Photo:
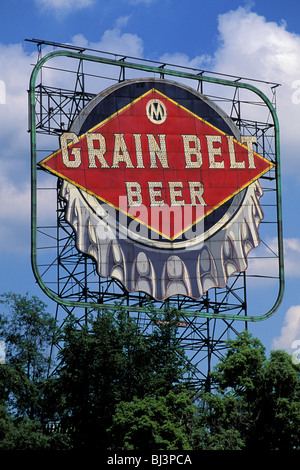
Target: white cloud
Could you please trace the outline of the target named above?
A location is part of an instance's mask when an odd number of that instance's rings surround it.
[[[293,277],[300,277],[300,240],[296,238],[290,238],[284,240],[284,260],[285,272],[286,276]]]
[[[279,270],[279,262],[277,256],[278,251],[277,238],[275,238],[265,240],[265,243],[251,252],[249,256],[249,267],[247,270],[247,274],[253,276],[258,275],[272,278],[278,276]],[[296,238],[284,238],[283,242],[284,252],[284,271],[285,277],[294,278],[300,277],[300,239]],[[256,286],[260,284],[254,281]]]
[[[191,59],[189,58],[187,54],[176,52],[174,53],[166,53],[160,57],[160,61],[164,63],[166,63],[183,66],[183,67],[198,68],[202,68],[204,63],[206,64],[210,61],[210,57],[205,55],[197,56]]]
[[[246,72],[249,77],[272,81],[280,81],[285,82],[287,79],[291,84],[291,78],[294,79],[293,74],[299,72],[300,68],[297,59],[300,47],[300,37],[287,31],[285,23],[279,24],[272,22],[268,22],[264,17],[241,7],[236,10],[220,15],[218,26],[220,37],[220,46],[215,55],[216,62],[219,66],[220,71],[236,74],[240,74],[242,69]]]
[[[117,28],[121,28],[127,25],[129,20],[131,16],[132,15],[125,15],[127,16],[122,16],[118,18],[117,18],[116,22],[116,26]]]
[[[24,186],[15,186],[12,181],[11,181],[3,175],[1,175],[0,180],[0,219],[8,221],[13,220],[21,219],[23,221],[29,218],[30,212],[30,186],[28,182],[25,182]]]
[[[291,170],[295,175],[295,168],[300,171],[300,162],[298,154],[298,140],[300,113],[300,103],[295,98],[299,92],[296,80],[300,80],[300,36],[286,30],[286,25],[267,21],[264,17],[241,7],[236,10],[219,16],[219,46],[213,58],[214,70],[219,72],[279,83],[282,85],[277,89],[277,110],[280,124],[283,171]]]
[[[290,239],[285,239],[285,243],[286,249],[294,252],[298,254],[299,253],[300,255],[300,240],[296,238],[288,238]]]
[[[273,349],[282,349],[286,350],[290,353],[292,353],[296,343],[296,341],[300,347],[300,305],[296,305],[290,307],[286,313],[284,322],[283,326],[281,330],[280,336],[273,338],[272,345]]]
[[[117,20],[117,24],[115,28],[106,30],[99,42],[90,42],[81,34],[75,35],[72,39],[73,44],[97,50],[123,55],[128,55],[136,57],[143,57],[143,41],[138,35],[130,33],[122,33],[121,28],[128,20],[128,18],[122,17]]]
[[[300,63],[297,59],[300,55],[300,37],[287,31],[285,25],[269,22],[263,17],[243,8],[219,16],[219,29],[220,41],[214,57],[198,56],[191,58],[181,53],[166,53],[160,57],[160,61],[180,64],[187,67],[206,68],[213,68],[217,71],[281,82],[283,85],[278,93],[279,113],[281,128],[282,151],[285,168],[300,161],[297,154],[298,144],[298,125],[300,118],[300,104],[292,103],[292,98],[300,87],[295,88],[295,80],[300,79]],[[27,92],[29,79],[32,68],[31,64],[36,61],[36,53],[26,55],[21,44],[4,45],[0,43],[0,81],[5,84],[5,104],[0,104],[1,133],[0,142],[2,150],[1,159],[1,172],[5,177],[7,193],[13,195],[17,207],[25,196],[24,181],[18,185],[16,168],[21,168],[22,173],[25,166],[29,180],[29,143],[27,131]],[[105,31],[98,42],[90,42],[83,34],[78,34],[72,38],[73,44],[130,56],[143,57],[144,50],[142,38],[135,34],[122,32],[122,27],[128,23],[129,15],[117,19],[114,27]],[[285,264],[286,276],[300,276],[299,240],[290,238],[285,241]],[[92,4],[91,0],[74,0],[59,1],[37,0],[41,4],[46,3],[54,8],[70,7],[79,8]],[[57,74],[48,70],[50,85],[64,87],[64,81],[57,83]],[[262,265],[264,270],[270,270],[270,265],[263,260]],[[5,208],[0,210],[0,218],[4,217]]]
[[[158,0],[131,0],[128,2],[132,5],[137,5],[142,4],[149,5],[157,1]]]
[[[27,92],[32,68],[32,64],[36,62],[37,56],[36,52],[29,54],[25,52],[21,44],[12,44],[8,45],[0,44],[0,76],[1,90],[5,89],[5,100],[1,94],[0,109],[0,120],[1,124],[0,139],[0,246],[6,251],[19,251],[29,249],[30,219],[30,153],[28,129],[28,96]],[[143,53],[143,42],[136,34],[122,33],[122,27],[127,24],[129,17],[118,17],[115,27],[104,32],[98,43],[91,43],[82,35],[78,35],[73,38],[73,43],[96,49],[128,55],[141,57]],[[72,86],[69,74],[60,74],[50,69],[45,69],[43,76],[48,86],[55,86],[68,89]],[[39,200],[39,213],[44,220],[50,213],[49,208],[50,202],[46,192],[41,192]],[[75,3],[77,7],[87,4],[86,0],[79,1],[69,2],[47,1],[48,6],[67,7]],[[54,63],[64,66],[64,59],[60,58]],[[102,75],[98,65],[96,73]],[[21,233],[26,234],[19,243]],[[104,85],[109,86],[113,82],[109,82]],[[42,136],[44,143],[47,137]]]
[[[45,8],[49,10],[54,10],[55,12],[62,13],[67,13],[71,11],[79,10],[90,6],[94,4],[96,0],[35,0],[38,6]]]
[[[143,57],[143,41],[138,35],[129,33],[122,33],[122,27],[128,20],[128,18],[122,17],[117,20],[114,28],[106,30],[98,42],[91,42],[82,34],[78,34],[72,37],[72,44],[79,46],[109,53],[116,54],[119,58],[123,56],[139,57]],[[120,75],[120,68],[110,65],[90,63],[85,63],[85,72],[90,76],[87,76],[85,82],[90,92],[95,93],[100,93],[102,90],[111,86],[116,82],[110,79],[118,80]],[[126,68],[126,79],[136,77],[136,72]],[[101,80],[93,78],[96,76],[102,76]],[[114,54],[112,58],[115,58]]]
[[[28,111],[28,100],[27,93],[29,80],[32,68],[30,64],[34,60],[33,56],[25,54],[21,44],[14,44],[6,45],[0,44],[0,78],[5,84],[5,100],[4,104],[0,104],[0,116],[1,126],[0,141],[2,142],[1,149],[1,167],[2,173],[4,168],[12,167],[16,168],[18,163],[24,160],[24,150],[28,145],[27,123]]]
[[[0,175],[0,245],[3,251],[8,252],[28,252],[29,248],[31,210],[31,189],[29,181],[25,179],[24,183],[12,180],[4,175]],[[49,224],[54,222],[56,203],[56,192],[50,189],[46,191],[40,191],[38,195],[38,224]],[[52,177],[48,176],[44,187],[56,187]]]
[[[1,124],[0,139],[0,145],[1,151],[0,160],[0,246],[4,252],[18,251],[24,249],[28,238],[29,231],[23,225],[30,221],[30,191],[29,178],[30,172],[29,143],[27,130],[28,126],[28,98],[27,93],[29,80],[32,68],[30,64],[34,60],[32,56],[25,53],[21,44],[0,45],[0,78],[5,84],[5,101],[0,106],[0,120]]]

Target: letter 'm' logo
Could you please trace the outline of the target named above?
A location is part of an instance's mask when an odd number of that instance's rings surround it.
[[[146,109],[146,113],[148,118],[151,122],[156,124],[160,124],[164,123],[167,117],[167,111],[166,107],[163,102],[157,99],[151,99],[147,104]]]

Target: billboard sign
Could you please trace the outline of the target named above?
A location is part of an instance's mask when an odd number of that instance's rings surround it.
[[[155,299],[162,300],[174,295],[182,295],[198,299],[211,287],[224,287],[232,274],[247,270],[247,253],[259,245],[259,225],[264,215],[259,202],[263,192],[258,179],[275,165],[256,152],[256,137],[241,135],[233,121],[213,102],[193,89],[173,81],[158,79],[125,80],[104,91],[91,100],[74,121],[70,129],[61,135],[59,149],[39,163],[40,167],[59,177],[61,194],[66,203],[65,217],[76,233],[76,245],[79,250],[95,260],[99,276],[118,279],[128,292],[145,292]]]

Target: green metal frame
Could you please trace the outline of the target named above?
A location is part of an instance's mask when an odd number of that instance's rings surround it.
[[[184,311],[184,316],[197,316],[210,319],[223,319],[255,322],[267,319],[275,313],[282,301],[284,290],[284,269],[281,189],[280,149],[279,130],[279,121],[274,106],[262,91],[250,84],[238,81],[233,81],[226,79],[207,76],[197,73],[192,73],[129,62],[116,60],[67,50],[56,50],[41,58],[33,69],[30,80],[29,99],[30,115],[29,115],[31,139],[31,260],[33,272],[38,284],[47,296],[59,304],[68,307],[77,307],[99,309],[119,310],[120,306],[106,304],[67,300],[61,298],[45,285],[38,269],[37,260],[37,171],[37,149],[36,134],[35,93],[36,81],[38,74],[46,62],[53,58],[62,57],[71,58],[132,69],[152,73],[195,80],[199,82],[208,82],[220,85],[244,89],[251,91],[260,97],[269,109],[273,120],[275,132],[275,153],[277,157],[276,166],[276,191],[277,213],[278,256],[279,268],[279,291],[274,305],[267,313],[259,315],[238,315],[207,312]],[[125,310],[137,312],[145,312],[145,307],[121,306]],[[161,309],[150,308],[152,312],[161,312]]]

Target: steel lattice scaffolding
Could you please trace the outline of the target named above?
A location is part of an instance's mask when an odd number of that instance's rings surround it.
[[[77,316],[79,326],[87,323],[87,318],[97,311],[124,309],[137,320],[143,335],[155,328],[159,328],[158,316],[166,307],[180,311],[180,325],[178,329],[178,344],[184,348],[195,371],[187,379],[192,388],[204,387],[210,390],[209,373],[226,351],[226,341],[249,327],[249,322],[261,320],[249,311],[248,284],[257,280],[278,283],[278,296],[274,307],[264,307],[269,314],[274,311],[282,296],[283,282],[283,266],[281,250],[281,216],[278,206],[280,195],[278,187],[278,167],[274,167],[262,181],[264,194],[263,203],[266,218],[262,222],[262,248],[249,256],[249,263],[254,265],[262,260],[275,262],[278,268],[267,274],[251,269],[231,276],[225,288],[211,288],[201,299],[195,300],[186,296],[174,296],[165,301],[159,302],[140,292],[134,293],[127,292],[118,280],[99,276],[93,259],[77,250],[74,229],[65,221],[65,201],[60,195],[60,180],[56,181],[37,166],[37,162],[57,149],[59,136],[70,128],[74,120],[89,101],[110,84],[141,76],[159,77],[172,76],[174,80],[185,82],[207,96],[225,110],[243,134],[257,137],[257,152],[274,163],[277,157],[277,133],[276,124],[266,103],[253,92],[256,84],[269,92],[270,102],[275,109],[277,84],[251,81],[245,78],[228,76],[174,65],[148,61],[78,47],[39,40],[30,40],[38,45],[38,62],[32,77],[30,90],[31,104],[30,130],[32,141],[33,208],[32,237],[32,252],[34,272],[42,288],[56,303],[56,320],[61,326],[70,313]],[[269,246],[268,240],[276,236],[278,241],[277,247]],[[47,205],[47,221],[44,212],[38,208]],[[49,54],[42,56],[45,49]]]

